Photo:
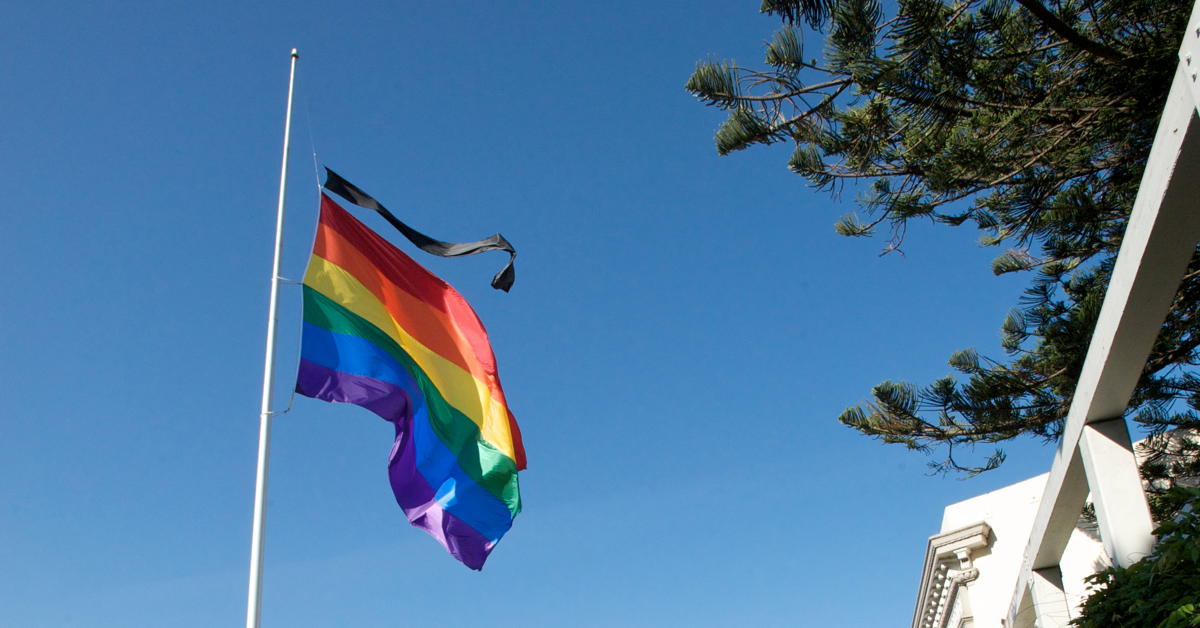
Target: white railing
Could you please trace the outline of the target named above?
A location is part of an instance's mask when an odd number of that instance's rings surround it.
[[[1200,1],[1194,7],[1181,48],[1179,63],[1098,321],[1027,546],[1005,624],[1008,628],[1044,628],[1066,626],[1073,611],[1064,593],[1059,561],[1090,492],[1105,549],[1114,564],[1127,566],[1147,555],[1153,547],[1152,523],[1123,415],[1200,236],[1200,90]]]

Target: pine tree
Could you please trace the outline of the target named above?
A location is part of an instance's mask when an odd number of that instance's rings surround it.
[[[898,249],[910,220],[977,227],[983,244],[1000,249],[992,265],[994,273],[1029,273],[1030,286],[1000,327],[1004,356],[986,357],[969,348],[951,355],[949,365],[960,374],[924,385],[887,381],[873,388],[869,402],[845,410],[838,420],[864,434],[926,452],[943,452],[930,463],[935,470],[976,473],[999,466],[1005,456],[1000,448],[983,460],[962,461],[955,450],[1030,434],[1054,441],[1060,434],[1176,65],[1177,53],[1192,2],[1173,0],[1060,0],[1047,5],[1035,0],[900,0],[889,16],[878,0],[763,0],[761,11],[782,19],[783,25],[766,44],[765,68],[753,69],[715,58],[699,62],[685,88],[704,103],[729,112],[714,136],[718,153],[725,154],[759,144],[790,143],[794,148],[787,166],[817,190],[860,189],[859,211],[840,218],[835,231],[850,237],[884,233],[886,251]],[[1200,360],[1200,257],[1195,255],[1128,409],[1131,416],[1155,433],[1178,426],[1200,427],[1200,378],[1193,368]],[[823,47],[815,52],[805,36],[823,38]]]

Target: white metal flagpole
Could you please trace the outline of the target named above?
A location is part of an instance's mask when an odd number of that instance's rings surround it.
[[[249,581],[246,623],[246,628],[259,628],[261,615],[261,592],[263,565],[263,534],[266,500],[273,379],[277,309],[288,158],[294,82],[296,65],[299,56],[297,49],[292,49],[286,112],[281,171],[279,186],[273,265],[272,269],[260,421],[255,496],[253,516]]]

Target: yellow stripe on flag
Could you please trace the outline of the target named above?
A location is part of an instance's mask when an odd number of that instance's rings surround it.
[[[481,437],[511,459],[516,459],[506,406],[493,396],[487,385],[456,364],[444,358],[415,339],[392,317],[379,299],[350,273],[330,261],[315,255],[311,259],[304,283],[323,295],[353,312],[374,325],[394,340],[409,354],[447,401],[479,426]]]

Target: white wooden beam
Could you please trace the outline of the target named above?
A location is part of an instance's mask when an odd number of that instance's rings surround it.
[[[1056,455],[1043,494],[1039,510],[1025,555],[1025,570],[1033,570],[1057,566],[1084,505],[1089,492],[1083,463],[1074,446],[1065,455],[1061,448]],[[1039,537],[1041,542],[1034,542]]]
[[[1063,586],[1061,572],[1058,566],[1035,570],[1031,574],[1030,590],[1033,604],[1036,614],[1035,625],[1039,628],[1067,628],[1070,620],[1069,606]]]
[[[1111,541],[1115,560],[1121,563],[1151,544],[1149,515],[1140,486],[1135,497],[1127,490],[1129,479],[1113,481],[1105,466],[1130,467],[1133,453],[1125,447],[1105,445],[1129,440],[1124,420],[1114,421],[1102,433],[1090,434],[1081,448],[1086,424],[1123,417],[1131,394],[1141,374],[1200,234],[1200,123],[1197,113],[1200,80],[1200,4],[1194,6],[1174,79],[1082,371],[1025,554],[1024,565],[1010,605],[1009,625],[1015,625],[1027,592],[1037,578],[1035,570],[1057,567],[1088,490],[1088,474],[1094,475],[1103,490],[1118,485],[1115,493],[1103,495],[1106,531],[1118,537]],[[1133,503],[1129,518],[1114,514]],[[1099,455],[1085,464],[1084,457]]]
[[[1005,628],[1036,628],[1036,615],[1031,588],[1027,580],[1023,580],[1026,584],[1019,589],[1014,597],[1013,608],[1015,609],[1007,620],[1001,620],[1001,625]]]
[[[1081,433],[1080,448],[1104,547],[1115,565],[1128,566],[1149,554],[1153,548],[1152,520],[1146,501],[1138,468],[1124,419],[1117,419],[1087,424]]]

